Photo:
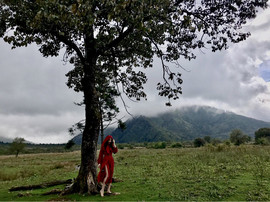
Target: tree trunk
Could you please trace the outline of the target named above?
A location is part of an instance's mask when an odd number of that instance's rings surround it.
[[[89,127],[86,126],[84,131],[83,134],[81,150],[81,164],[80,168],[79,173],[75,181],[73,186],[74,190],[74,192],[85,193],[94,194],[98,192],[97,187],[97,142],[99,131],[99,124],[98,127],[92,127],[94,126]],[[94,116],[90,117],[94,119]]]
[[[101,123],[100,128],[101,132],[100,130],[101,141],[101,145],[104,139],[104,131],[103,120],[103,116],[101,107],[100,105],[100,110],[101,120],[100,125]]]
[[[84,66],[84,77],[82,80],[84,94],[85,112],[85,116],[86,120],[82,138],[81,153],[81,164],[80,168],[79,173],[73,184],[70,189],[64,192],[63,194],[76,193],[85,193],[94,194],[98,193],[97,172],[97,145],[99,133],[100,125],[100,121],[101,117],[99,107],[99,96],[96,90],[96,78],[97,74],[96,65],[97,57],[92,53],[88,53],[86,56],[86,62]],[[90,56],[89,60],[87,56]]]

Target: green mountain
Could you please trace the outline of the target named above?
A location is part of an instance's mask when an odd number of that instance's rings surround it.
[[[266,122],[235,114],[214,108],[205,106],[192,106],[190,107],[184,107],[178,110],[164,113],[153,117],[139,116],[129,120],[126,123],[127,128],[125,130],[117,129],[105,132],[105,135],[112,135],[118,143],[152,142],[167,141],[179,141],[192,140],[199,137],[209,136],[213,138],[224,139],[228,139],[230,132],[234,129],[239,129],[246,134],[253,137],[256,130],[265,127],[270,127],[270,122]],[[81,136],[77,136],[77,137],[81,141]]]
[[[78,145],[81,144],[82,140],[82,134],[78,134],[80,135],[77,135],[71,139],[74,141],[74,143]],[[105,129],[104,132],[104,136],[110,135],[115,129],[116,128],[114,128],[109,127]],[[99,136],[99,138],[98,143],[102,142],[101,141]]]
[[[0,142],[3,143],[12,143],[14,139],[15,138],[11,138],[0,136]],[[25,140],[25,143],[32,144],[33,144],[33,143],[27,140]]]
[[[234,129],[239,129],[249,136],[254,137],[254,132],[260,128],[265,127],[270,127],[270,123],[250,118],[210,107],[203,107],[193,106],[191,107],[184,107],[178,110],[161,114],[155,117],[149,117],[139,116],[126,122],[127,129],[123,131],[116,129],[112,134],[116,141],[120,143],[135,142],[147,142],[170,141],[177,141],[192,140],[199,137],[209,136],[213,138],[224,139],[228,139],[230,132]]]

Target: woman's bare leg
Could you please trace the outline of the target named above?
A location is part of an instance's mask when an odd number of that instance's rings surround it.
[[[102,184],[102,189],[100,191],[101,197],[104,197],[104,191],[106,183],[108,176],[108,170],[106,165],[105,164],[105,169],[106,175]]]
[[[110,187],[111,189],[111,182],[108,186],[107,192],[110,193],[111,193]]]

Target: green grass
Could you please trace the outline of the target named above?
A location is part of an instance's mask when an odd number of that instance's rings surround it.
[[[114,201],[166,201],[170,200],[177,201],[262,201],[270,200],[270,147],[249,146],[230,147],[223,145],[218,147],[208,146],[201,148],[186,148],[146,149],[142,148],[138,149],[122,149],[114,156],[115,160],[115,173],[114,177],[123,180],[123,182],[113,183],[112,192],[119,192],[122,194],[115,196],[106,196],[102,199],[99,195],[93,196],[76,194],[65,196],[52,195],[46,196],[42,196],[41,194],[56,188],[64,189],[63,185],[49,188],[26,191],[8,192],[9,188],[15,186],[36,184],[58,180],[63,180],[77,177],[76,165],[80,163],[80,152],[22,155],[17,158],[13,156],[0,156],[0,201],[40,201],[53,200]]]

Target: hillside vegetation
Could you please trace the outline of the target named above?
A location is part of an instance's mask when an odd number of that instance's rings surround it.
[[[231,131],[235,129],[239,129],[244,133],[254,138],[254,132],[260,128],[270,128],[270,123],[235,114],[230,112],[225,112],[225,111],[210,107],[194,106],[189,107],[184,107],[178,110],[160,114],[154,117],[140,116],[134,118],[127,121],[125,130],[118,129],[105,131],[105,135],[112,135],[118,143],[159,142],[161,141],[166,142],[189,141],[199,137],[209,136],[213,138],[224,140],[229,138]],[[81,140],[81,134],[75,138],[76,143],[80,144]]]
[[[112,134],[115,139],[119,142],[147,142],[170,141],[179,141],[192,140],[199,137],[209,136],[213,138],[223,139],[229,139],[230,132],[234,129],[239,129],[249,136],[253,137],[256,130],[263,127],[270,127],[270,123],[265,122],[228,112],[209,107],[198,107],[194,106],[192,107],[188,107],[178,110],[161,114],[155,117],[147,117],[141,116],[131,120],[127,121],[127,129],[123,131],[116,129]]]
[[[220,145],[216,147],[210,145],[202,148],[194,148],[174,149],[170,148],[162,149],[120,149],[118,153],[114,155],[115,161],[115,178],[123,182],[113,183],[112,192],[120,192],[120,195],[114,196],[106,196],[102,198],[98,195],[94,196],[82,195],[77,194],[62,196],[57,194],[43,195],[45,193],[52,190],[60,190],[64,188],[64,185],[33,190],[9,192],[9,188],[16,186],[37,184],[59,180],[71,179],[77,176],[78,170],[77,168],[80,162],[80,152],[75,152],[48,154],[38,154],[22,155],[17,158],[13,156],[0,156],[0,201],[67,201],[79,200],[86,201],[165,201],[258,201],[266,201],[270,200],[269,192],[270,188],[270,148],[258,146],[230,146]]]

